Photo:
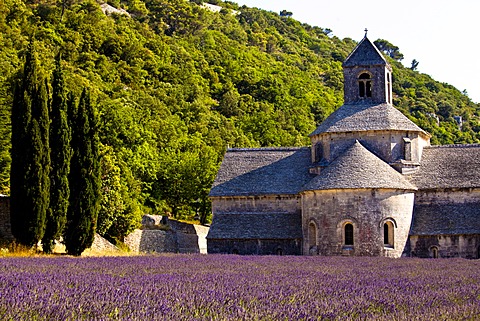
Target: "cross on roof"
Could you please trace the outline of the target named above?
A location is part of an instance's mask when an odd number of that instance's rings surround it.
[[[365,31],[365,37],[367,37],[368,30],[366,27],[364,31]]]

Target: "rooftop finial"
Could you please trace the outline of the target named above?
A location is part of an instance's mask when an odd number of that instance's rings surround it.
[[[366,27],[364,31],[365,31],[365,39],[367,36],[368,30]]]

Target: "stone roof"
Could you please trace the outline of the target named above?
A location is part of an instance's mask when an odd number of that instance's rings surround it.
[[[301,220],[301,215],[289,213],[229,213],[227,214],[215,214],[208,234],[206,239],[302,239]]]
[[[410,235],[441,235],[464,234],[480,234],[480,205],[477,203],[449,203],[447,204],[418,204],[414,205],[414,211],[412,225]]]
[[[415,186],[410,183],[399,173],[386,163],[366,149],[360,142],[357,141],[327,167],[321,171],[319,175],[312,179],[309,183],[305,185],[304,190],[350,189],[381,188],[409,190],[416,190]]]
[[[422,155],[421,164],[418,170],[408,177],[412,183],[416,185],[418,189],[471,188],[480,187],[480,144],[473,144],[469,145],[452,145],[434,146],[424,147]]]
[[[244,149],[229,149],[225,155],[210,192],[210,196],[237,196],[283,194],[298,194],[303,186],[311,177],[308,171],[310,165],[311,155],[310,148],[305,147],[301,148],[266,148]]]
[[[411,121],[392,105],[386,103],[378,104],[371,104],[355,103],[353,104],[347,104],[342,106],[334,112],[323,122],[316,129],[310,136],[328,132],[341,132],[370,131],[387,130],[408,131],[423,132],[421,133],[428,134]]]
[[[374,44],[365,36],[356,47],[350,54],[347,58],[343,64],[344,67],[349,67],[365,65],[386,65],[388,64],[382,54]]]

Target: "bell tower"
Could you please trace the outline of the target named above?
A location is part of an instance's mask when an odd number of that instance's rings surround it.
[[[365,36],[347,58],[343,64],[344,76],[344,100],[345,104],[381,104],[383,103],[392,104],[392,69],[381,53],[377,48],[367,37],[367,30],[365,30]]]

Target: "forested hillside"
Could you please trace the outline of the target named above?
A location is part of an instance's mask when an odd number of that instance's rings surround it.
[[[67,90],[78,96],[84,88],[89,88],[100,115],[100,138],[102,146],[103,210],[113,216],[120,212],[126,226],[143,212],[170,213],[177,217],[191,218],[198,212],[203,220],[209,212],[208,192],[226,147],[282,146],[309,145],[308,134],[343,102],[343,80],[341,64],[357,42],[350,39],[331,37],[328,30],[303,24],[285,15],[239,6],[230,2],[214,1],[225,9],[217,13],[205,9],[199,3],[182,0],[109,0],[112,6],[125,9],[129,14],[105,14],[95,0],[62,0],[1,0],[0,8],[0,193],[9,194],[10,142],[10,116],[13,95],[12,82],[23,67],[25,50],[33,36],[43,73],[51,79],[57,53],[62,54]],[[427,75],[401,65],[396,54],[390,59],[394,69],[394,104],[411,119],[433,135],[432,144],[480,142],[480,106],[450,85],[437,82]],[[453,116],[461,116],[464,124],[460,127]]]

